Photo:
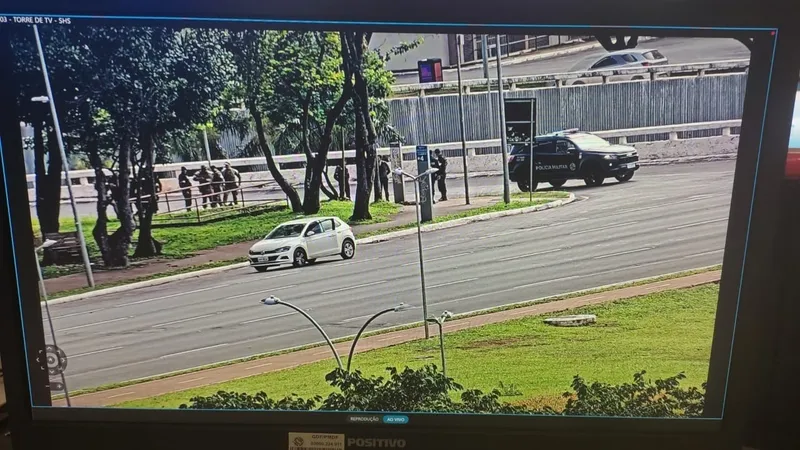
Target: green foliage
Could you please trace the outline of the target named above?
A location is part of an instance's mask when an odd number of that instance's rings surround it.
[[[576,376],[572,384],[573,391],[563,395],[570,398],[562,412],[549,407],[535,408],[501,402],[502,391],[496,389],[487,394],[477,389],[466,390],[452,379],[445,376],[433,365],[426,365],[418,369],[406,368],[402,370],[387,367],[388,377],[365,376],[358,370],[349,373],[338,368],[325,376],[328,384],[336,390],[323,399],[320,395],[306,400],[293,394],[277,400],[272,399],[263,391],[254,395],[222,391],[209,396],[192,397],[189,404],[181,404],[180,409],[243,409],[361,411],[436,412],[499,414],[546,414],[645,417],[675,417],[698,416],[702,414],[705,386],[702,391],[696,388],[683,389],[679,387],[682,375],[645,382],[644,371],[636,373],[632,384],[612,385],[601,383],[586,384],[582,377]],[[453,392],[461,392],[459,401],[453,400]]]
[[[505,384],[501,381],[500,381],[498,386],[497,391],[500,392],[501,396],[521,396],[522,392],[518,389],[517,385],[513,383]]]
[[[589,384],[582,378],[576,375],[572,383],[573,392],[567,392],[562,395],[568,399],[564,411],[565,415],[602,415],[624,417],[680,417],[701,415],[704,407],[706,383],[700,389],[693,387],[686,389],[680,388],[680,381],[686,377],[683,373],[663,379],[645,380],[645,371],[634,373],[633,382],[616,385],[597,382]]]

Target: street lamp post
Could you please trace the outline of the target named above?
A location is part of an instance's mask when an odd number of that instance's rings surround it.
[[[414,187],[418,241],[419,255],[420,275],[422,295],[423,318],[425,338],[429,338],[430,334],[427,320],[427,301],[425,277],[423,251],[421,235],[421,222],[420,203],[418,183],[425,177],[429,177],[433,173],[437,172],[438,168],[431,168],[415,177],[398,167],[394,173],[398,175],[406,176],[412,180]]]
[[[394,307],[385,309],[377,313],[368,319],[363,325],[358,332],[353,341],[348,355],[348,360],[346,368],[346,371],[349,372],[354,353],[357,343],[360,338],[362,334],[370,323],[381,315],[392,312],[399,312],[404,311],[411,308],[412,306],[404,303],[400,303],[400,304]]]
[[[53,120],[55,133],[62,161],[63,169],[77,233],[80,244],[82,258],[85,268],[86,276],[89,287],[94,287],[94,282],[92,270],[82,226],[80,222],[72,189],[72,185],[69,173],[69,161],[66,154],[52,90],[41,41],[37,24],[33,27],[38,51],[40,63],[46,88],[47,96],[36,97],[32,98],[32,101],[44,103],[49,103],[51,113]]]
[[[510,203],[510,188],[508,164],[507,143],[507,138],[505,124],[505,113],[503,87],[501,58],[500,35],[496,35],[496,64],[498,87],[498,97],[499,119],[501,144],[503,175],[503,199],[506,204]]]
[[[273,295],[262,300],[262,304],[269,306],[276,305],[283,305],[292,309],[299,313],[309,320],[321,334],[330,348],[338,365],[339,369],[343,370],[344,368],[338,353],[335,348],[334,344],[319,324],[307,313],[302,309],[288,302],[283,301]]]
[[[461,65],[463,40],[463,35],[457,35],[458,41],[456,46],[457,52],[457,65],[458,91],[459,114],[460,124],[460,134],[462,145],[462,159],[464,178],[465,202],[468,206],[470,203],[469,189],[468,172],[468,166],[466,140],[463,93],[462,78],[462,69]]]
[[[439,333],[439,342],[443,375],[446,377],[446,362],[444,346],[443,333],[443,323],[448,319],[452,318],[453,314],[448,311],[444,311],[439,318],[433,317],[426,318],[426,322],[431,322],[437,324]]]
[[[58,347],[52,319],[49,308],[49,300],[47,295],[39,262],[39,251],[49,247],[57,243],[57,241],[51,240],[45,240],[42,245],[35,248],[34,253],[34,258],[36,265],[40,292],[44,302],[47,319],[53,344],[54,347]],[[60,374],[65,395],[65,399],[68,407],[72,406],[65,377],[62,371]]]
[[[212,161],[209,144],[208,140],[207,131],[206,127],[204,125],[203,130],[203,139],[204,147],[208,164],[209,164],[209,169],[210,171],[211,161]]]

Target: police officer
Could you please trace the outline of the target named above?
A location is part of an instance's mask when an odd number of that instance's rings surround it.
[[[224,185],[223,204],[227,204],[229,206],[238,205],[238,188],[241,183],[241,176],[237,169],[232,168],[230,163],[226,161],[222,174],[225,183]],[[232,195],[233,203],[228,204],[228,197],[229,193]]]
[[[211,174],[212,188],[214,195],[210,198],[212,198],[211,203],[212,208],[218,205],[222,207],[220,192],[221,194],[223,188],[224,180],[223,176],[220,170],[215,166],[211,166],[212,171]]]
[[[344,186],[344,197],[349,200],[351,199],[350,184],[350,175],[349,170],[346,166],[344,169],[344,178],[343,175],[342,166],[337,164],[334,174],[334,179],[338,182]]]
[[[385,198],[387,201],[390,200],[389,191],[389,175],[391,171],[388,161],[388,157],[381,157],[379,165],[379,175],[381,187],[385,194]]]
[[[181,172],[178,177],[178,183],[185,201],[185,207],[187,211],[191,211],[192,199],[192,195],[191,188],[192,184],[188,177],[187,171],[186,167],[181,167]]]
[[[199,171],[194,175],[193,180],[198,182],[199,193],[202,197],[203,208],[206,209],[208,205],[207,204],[210,199],[209,195],[213,192],[210,184],[211,180],[211,175],[208,171],[205,165],[202,165]]]
[[[442,155],[440,149],[435,149],[434,153],[435,153],[436,166],[439,170],[435,173],[439,191],[441,192],[441,197],[439,201],[447,201],[447,190],[445,178],[446,178],[447,165],[447,161]]]

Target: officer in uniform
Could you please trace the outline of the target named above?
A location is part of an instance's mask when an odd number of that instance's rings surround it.
[[[387,157],[381,157],[379,165],[379,175],[381,187],[385,194],[385,198],[388,202],[390,200],[389,191],[389,175],[391,172]]]
[[[344,196],[347,200],[351,199],[350,184],[350,175],[349,171],[346,166],[344,169],[344,177],[343,179],[342,166],[337,164],[334,174],[334,179],[338,182],[344,185]]]
[[[181,172],[178,178],[179,187],[183,190],[181,191],[185,201],[185,207],[187,211],[191,211],[192,199],[192,195],[191,188],[192,184],[188,177],[187,171],[186,167],[181,167]]]
[[[446,178],[447,161],[441,154],[440,149],[435,149],[434,153],[435,155],[436,164],[437,165],[433,166],[438,168],[438,170],[435,174],[439,190],[441,194],[441,197],[439,201],[447,201],[447,190],[445,178]]]
[[[238,205],[238,188],[241,183],[241,176],[237,169],[232,168],[230,163],[226,161],[222,174],[225,183],[224,186],[225,191],[223,195],[223,204],[227,204],[229,206]],[[229,192],[232,195],[233,203],[228,204],[228,199]]]
[[[212,198],[211,203],[212,208],[218,205],[222,207],[220,192],[221,194],[223,188],[224,180],[223,176],[220,170],[215,166],[211,166],[212,171],[211,174],[212,188],[214,195],[210,198]]]
[[[211,180],[211,175],[208,171],[205,165],[202,165],[199,171],[194,175],[193,180],[198,182],[199,186],[199,192],[202,197],[203,208],[206,209],[210,198],[208,195],[212,193],[212,189],[210,184]]]

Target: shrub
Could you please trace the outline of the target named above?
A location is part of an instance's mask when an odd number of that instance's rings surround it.
[[[514,404],[499,401],[504,393],[497,389],[487,393],[476,389],[466,390],[452,379],[441,374],[434,365],[427,365],[419,369],[406,368],[401,371],[395,368],[387,368],[388,377],[364,376],[359,370],[349,373],[337,368],[326,376],[326,381],[339,391],[330,394],[324,399],[320,396],[304,399],[293,394],[278,400],[271,399],[265,392],[251,394],[220,391],[210,396],[191,397],[189,405],[183,404],[180,408],[191,409],[305,410],[352,411],[444,412],[494,414],[544,414],[646,417],[680,417],[701,415],[703,410],[705,385],[700,389],[694,388],[682,389],[679,382],[686,377],[683,373],[665,379],[645,380],[645,371],[635,373],[633,383],[614,385],[596,382],[588,384],[578,375],[572,381],[572,391],[562,394],[567,400],[563,410],[556,410],[550,407],[530,407],[523,402]],[[454,401],[452,394],[460,391],[460,401]]]

